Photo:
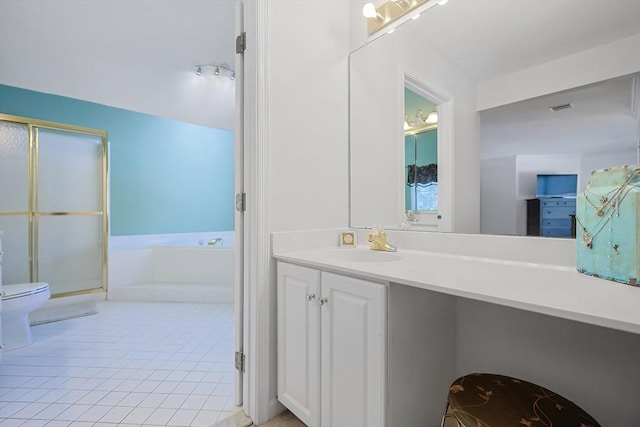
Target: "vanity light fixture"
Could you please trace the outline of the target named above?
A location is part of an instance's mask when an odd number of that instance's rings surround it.
[[[363,14],[367,19],[367,25],[369,33],[371,34],[376,32],[392,22],[400,18],[414,10],[421,7],[421,11],[436,5],[442,5],[446,4],[448,0],[389,0],[377,7],[372,3],[367,3],[363,8]],[[418,14],[412,18],[416,19],[420,16]]]
[[[420,108],[411,120],[409,115],[405,116],[404,124],[404,128],[405,134],[412,134],[416,132],[419,132],[428,130],[437,129],[438,123],[438,116],[436,108],[426,116]]]
[[[436,110],[433,110],[433,111],[429,113],[425,120],[425,123],[428,124],[434,124],[438,122],[438,114]]]
[[[224,63],[219,65],[211,63],[213,64],[202,64],[196,65],[196,75],[200,76],[204,75],[206,70],[211,67],[215,76],[220,76],[222,75],[227,77],[232,80],[236,79],[235,78],[235,72],[229,68],[229,65]]]

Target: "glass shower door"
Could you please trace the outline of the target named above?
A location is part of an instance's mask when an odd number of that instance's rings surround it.
[[[3,264],[2,279],[5,284],[30,282],[30,252],[29,248],[30,234],[30,162],[29,125],[22,123],[0,121],[0,228],[3,232]]]
[[[36,255],[34,269],[35,280],[49,282],[53,295],[68,294],[104,288],[106,283],[106,217],[105,147],[101,136],[39,127],[36,131],[36,147],[35,154],[36,184],[34,188],[34,251]]]
[[[0,228],[3,232],[3,245],[4,249],[2,279],[5,284],[43,281],[48,282],[53,297],[106,289],[107,261],[107,136],[105,131],[0,114]]]

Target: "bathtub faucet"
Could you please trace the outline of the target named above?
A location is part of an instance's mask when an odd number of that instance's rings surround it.
[[[207,244],[210,245],[214,245],[215,247],[219,242],[221,247],[222,245],[222,238],[218,237],[220,238],[215,238],[210,240]]]

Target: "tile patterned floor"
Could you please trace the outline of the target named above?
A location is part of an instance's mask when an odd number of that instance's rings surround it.
[[[233,404],[233,304],[201,304],[101,302],[98,306],[100,312],[96,315],[33,326],[34,344],[29,347],[4,353],[0,368],[0,427],[70,426],[208,426],[228,416],[238,409]]]

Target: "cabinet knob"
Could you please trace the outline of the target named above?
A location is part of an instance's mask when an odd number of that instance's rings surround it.
[[[319,299],[319,303],[321,306],[327,303],[328,301],[328,300],[326,297],[324,298]]]
[[[310,294],[306,295],[306,301],[311,301],[316,298],[316,295],[314,294]]]

